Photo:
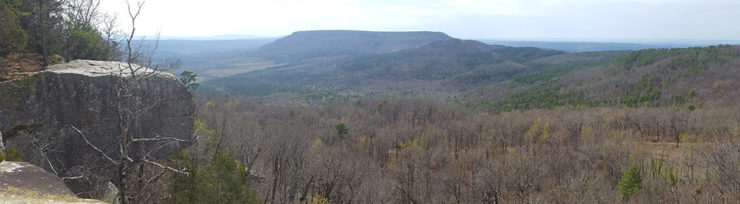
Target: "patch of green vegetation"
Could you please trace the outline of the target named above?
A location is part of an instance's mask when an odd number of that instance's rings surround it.
[[[613,61],[617,66],[625,69],[616,72],[633,72],[635,67],[644,67],[650,65],[656,65],[656,69],[651,69],[648,73],[643,75],[640,81],[631,85],[623,85],[619,87],[615,86],[616,89],[620,89],[627,96],[617,97],[619,103],[631,107],[635,107],[652,103],[655,105],[660,105],[661,88],[670,86],[680,80],[680,78],[687,78],[708,70],[714,65],[724,63],[731,58],[740,57],[740,54],[729,45],[717,45],[719,46],[700,47],[673,49],[651,49],[632,52]],[[687,102],[692,98],[694,94],[689,94],[687,100],[683,94],[675,95],[670,95],[670,101],[664,101],[674,104],[681,105]],[[669,63],[655,63],[664,59]]]
[[[644,92],[636,92],[632,93],[627,96],[621,98],[620,101],[621,104],[631,107],[636,107],[651,101],[657,100],[660,96],[661,92],[652,88]]]
[[[618,190],[623,196],[628,197],[632,195],[643,187],[642,181],[642,177],[639,170],[638,171],[635,167],[631,167],[625,172],[623,176],[619,181],[618,186]]]
[[[22,161],[21,157],[22,151],[17,149],[13,147],[10,147],[6,149],[5,153],[0,152],[0,162],[5,161]]]
[[[651,74],[645,74],[642,78],[638,83],[626,86],[623,87],[624,91],[628,93],[628,95],[620,98],[619,103],[630,107],[636,107],[643,104],[659,99],[661,93],[660,89],[661,85],[661,80],[659,75]]]
[[[597,103],[586,100],[583,92],[579,92],[572,90],[560,92],[561,85],[555,83],[547,84],[535,86],[523,91],[507,96],[502,99],[488,101],[474,102],[464,102],[463,104],[468,107],[496,112],[506,112],[516,110],[541,109],[550,109],[558,106],[567,105],[586,105],[599,104]]]
[[[686,70],[679,72],[677,76],[680,77],[688,77],[699,73],[703,71],[705,71],[709,69],[709,67],[705,65],[696,65],[698,66],[693,66]]]
[[[634,67],[646,66],[655,62],[660,58],[664,56],[667,49],[644,49],[646,50],[641,50],[629,53],[630,54],[617,58],[615,61],[616,64],[622,67],[626,70],[630,70]]]
[[[505,48],[495,49],[496,53],[503,55],[506,59],[517,62],[524,62],[529,61],[535,59],[561,54],[565,54],[566,52],[554,50],[546,50],[538,48],[530,47],[503,47]]]
[[[683,69],[687,67],[691,68],[703,66],[706,66],[713,63],[722,63],[729,57],[738,57],[740,54],[729,45],[718,45],[716,46],[666,49],[649,49],[632,52],[624,56],[617,58],[614,62],[618,67],[622,67],[625,71],[630,71],[635,67],[640,67],[650,65],[660,60],[665,59],[672,58],[669,67],[674,70],[679,69]]]
[[[556,77],[567,75],[579,71],[584,70],[605,64],[607,61],[603,60],[601,61],[591,62],[579,64],[560,64],[556,65],[544,64],[533,64],[529,66],[536,67],[543,67],[543,69],[533,74],[528,75],[515,78],[514,80],[518,82],[530,84],[540,81],[545,81],[550,80]]]
[[[260,203],[255,192],[249,190],[249,186],[247,180],[247,173],[243,165],[237,162],[236,159],[227,154],[222,153],[218,153],[211,158],[210,165],[206,168],[197,166],[194,159],[182,152],[177,152],[172,158],[175,164],[181,164],[185,168],[189,175],[174,174],[171,178],[173,183],[171,189],[173,197],[169,202],[172,203]]]
[[[14,4],[20,4],[18,3],[10,3],[13,1],[0,1],[0,18],[4,19],[0,23],[0,39],[4,39],[0,41],[0,57],[6,56],[6,55],[23,51],[27,45],[28,37],[26,33],[21,25],[20,19],[24,16],[23,13],[14,8]]]

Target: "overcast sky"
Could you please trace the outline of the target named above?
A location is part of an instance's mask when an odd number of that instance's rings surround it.
[[[706,40],[740,40],[740,0],[146,0],[137,28],[140,35],[153,35],[159,27],[163,36],[209,36],[225,34],[238,34],[262,36],[285,36],[295,31],[308,30],[342,29],[383,31],[441,31],[458,38],[479,39],[571,40],[600,41],[681,39]],[[105,11],[118,13],[122,26],[128,26],[125,0],[102,0]]]

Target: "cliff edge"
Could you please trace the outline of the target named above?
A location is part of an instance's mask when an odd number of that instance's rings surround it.
[[[177,138],[173,140],[130,146],[131,151],[145,151],[154,159],[162,158],[190,145],[193,138],[193,120],[191,116],[195,109],[191,92],[172,74],[135,66],[129,69],[126,63],[82,60],[76,60],[68,63],[49,66],[45,70],[26,77],[10,81],[0,82],[0,131],[5,146],[21,150],[23,160],[40,167],[64,179],[64,183],[75,193],[83,197],[100,198],[104,193],[99,189],[107,189],[108,183],[116,172],[116,168],[84,141],[83,136],[73,128],[80,130],[90,142],[108,155],[115,156],[118,151],[117,135],[124,131],[138,138]],[[141,77],[134,89],[121,92],[120,82],[133,74]],[[136,111],[135,118],[123,117],[122,111]],[[126,97],[127,103],[122,103],[122,97]],[[126,108],[133,104],[139,108]],[[137,101],[130,101],[133,97]]]

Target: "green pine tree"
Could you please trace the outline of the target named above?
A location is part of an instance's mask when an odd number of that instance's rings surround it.
[[[642,188],[642,179],[640,173],[635,167],[631,167],[624,175],[620,180],[618,184],[618,190],[623,196],[628,197],[634,194],[634,193]]]
[[[204,190],[205,191],[203,183],[202,176],[199,176],[197,167],[193,159],[183,152],[181,150],[171,157],[178,162],[171,164],[174,166],[177,164],[185,169],[191,175],[187,175],[174,174],[172,177],[172,183],[171,187],[172,197],[169,201],[172,203],[198,203],[205,200]]]
[[[20,23],[20,12],[16,9],[11,1],[0,1],[0,23],[0,45],[0,57],[3,57],[9,54],[23,51],[26,46],[28,38]]]
[[[180,79],[183,84],[190,90],[192,91],[196,89],[200,84],[196,82],[197,78],[196,80],[197,75],[195,73],[188,71],[183,71],[180,75]]]
[[[347,135],[349,130],[345,125],[344,123],[340,123],[335,126],[335,128],[337,133],[339,137],[340,141],[344,140],[344,136],[346,136]]]
[[[220,153],[213,157],[209,168],[199,169],[191,158],[183,153],[177,153],[173,159],[178,161],[181,165],[186,167],[190,175],[175,175],[172,179],[172,197],[169,203],[259,203],[255,192],[249,190],[244,168],[232,157],[226,154]]]

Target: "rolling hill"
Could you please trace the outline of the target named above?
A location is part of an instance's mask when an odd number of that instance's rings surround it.
[[[314,32],[298,32],[263,46],[248,55],[252,58],[266,61],[281,62],[259,70],[242,73],[203,82],[201,92],[210,92],[243,95],[276,103],[332,104],[365,98],[410,97],[429,97],[461,104],[473,108],[498,112],[521,109],[550,108],[561,106],[672,106],[690,108],[727,105],[740,99],[735,79],[740,78],[737,68],[740,63],[739,47],[726,45],[703,47],[663,49],[648,49],[636,51],[605,51],[572,53],[529,47],[513,47],[487,44],[477,41],[455,39],[441,33],[422,32],[402,33],[378,33],[354,31],[318,31]]]
[[[512,94],[501,97],[482,97],[476,102],[463,102],[470,106],[498,112],[520,109],[549,108],[566,105],[579,106],[618,106],[639,107],[668,106],[692,109],[707,106],[722,106],[733,105],[735,101],[740,100],[739,84],[735,82],[740,76],[740,46],[720,45],[716,46],[669,49],[649,49],[631,52],[623,55],[595,68],[573,72],[554,77],[548,75],[553,67],[524,77],[528,81],[513,83],[517,88]],[[485,93],[492,89],[499,89],[503,87],[495,87],[478,90],[478,93]]]
[[[493,84],[503,83],[552,66],[551,64],[580,66],[579,68],[592,67],[617,56],[614,52],[605,52],[595,57],[590,53],[570,54],[566,52],[527,47],[513,47],[490,45],[470,40],[449,39],[432,42],[425,45],[392,52],[378,53],[343,57],[329,59],[325,57],[306,58],[299,63],[294,63],[203,82],[204,91],[246,95],[254,97],[264,97],[276,94],[292,94],[307,98],[324,100],[323,95],[343,96],[339,98],[377,94],[384,95],[440,95],[448,97],[456,96],[459,92]]]

